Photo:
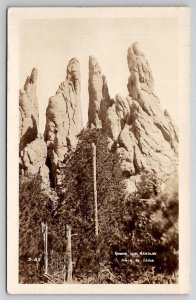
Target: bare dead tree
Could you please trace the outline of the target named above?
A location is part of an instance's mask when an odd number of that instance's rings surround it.
[[[67,249],[66,253],[67,255],[67,282],[72,282],[72,273],[73,269],[72,260],[72,253],[71,236],[71,226],[67,225],[66,228],[67,245]]]
[[[98,214],[97,197],[97,188],[96,171],[96,147],[94,143],[92,143],[93,159],[93,187],[94,193],[93,191],[94,197],[94,214],[95,230],[95,235],[98,236]]]
[[[44,273],[47,274],[48,274],[48,226],[46,222],[46,224],[42,223],[42,229],[44,244],[44,271],[45,269]]]

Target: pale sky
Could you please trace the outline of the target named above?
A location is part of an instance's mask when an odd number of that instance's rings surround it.
[[[30,74],[33,67],[38,67],[37,95],[39,103],[39,108],[40,122],[39,131],[43,134],[45,126],[45,114],[49,97],[54,95],[59,85],[64,79],[66,75],[66,69],[68,62],[73,56],[79,59],[81,71],[81,100],[84,125],[87,123],[88,107],[88,63],[89,55],[95,56],[98,60],[103,72],[106,76],[111,97],[115,97],[118,92],[124,96],[128,95],[127,85],[129,74],[127,63],[127,49],[135,41],[139,42],[141,48],[150,64],[153,73],[155,84],[155,92],[161,102],[162,107],[168,110],[177,125],[178,121],[178,18],[154,18],[130,18],[86,19],[48,19],[26,20],[21,22],[20,33],[20,88],[23,87],[26,77]]]

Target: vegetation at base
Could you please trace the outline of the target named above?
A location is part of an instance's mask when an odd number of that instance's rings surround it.
[[[41,180],[38,175],[34,177],[20,176],[19,185],[19,196],[20,194],[19,203],[19,277],[21,283],[36,283],[38,280],[38,271],[42,272],[42,270],[38,270],[38,266],[37,259],[40,259],[41,263],[39,266],[43,265],[43,237],[41,227],[41,223],[46,221],[50,214],[50,210],[48,206],[48,196],[44,194],[41,188]]]
[[[175,283],[177,279],[176,272],[178,268],[178,185],[172,180],[165,192],[156,195],[154,187],[158,185],[158,178],[153,173],[142,173],[141,182],[138,192],[127,197],[124,196],[124,188],[120,167],[120,158],[114,153],[107,150],[107,140],[100,129],[85,129],[79,136],[79,141],[76,151],[68,154],[60,171],[60,175],[62,183],[57,187],[58,205],[54,206],[41,189],[41,183],[38,177],[33,179],[21,178],[20,183],[20,275],[21,281],[27,283],[40,282],[40,275],[43,271],[43,238],[41,230],[41,222],[47,222],[49,231],[48,237],[49,267],[53,275],[66,267],[66,224],[71,225],[72,235],[73,280],[77,283]],[[93,184],[92,151],[92,143],[96,144],[97,154],[97,179],[99,235],[95,236],[94,215]],[[40,257],[40,263],[31,262],[34,268],[27,268],[27,257]],[[141,255],[140,252],[156,252],[156,255]],[[127,252],[127,256],[116,256],[116,252],[120,253]],[[154,262],[143,262],[146,260],[154,260]],[[138,257],[134,257],[134,253],[138,253]],[[122,258],[127,258],[127,261],[122,261]]]

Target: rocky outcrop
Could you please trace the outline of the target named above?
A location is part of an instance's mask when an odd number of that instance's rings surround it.
[[[41,177],[42,182],[42,186],[45,187],[49,185],[49,172],[48,168],[45,163],[47,156],[47,147],[45,142],[43,138],[38,137],[39,114],[38,107],[38,102],[36,94],[36,89],[38,72],[36,68],[33,68],[30,76],[28,76],[24,85],[24,88],[20,90],[19,99],[19,113],[20,117],[19,124],[19,133],[20,137],[19,152],[19,159],[20,173],[24,173],[29,176],[35,176],[39,174]]]
[[[129,91],[129,95],[134,99],[137,100],[140,95],[141,91],[141,90],[145,90],[150,93],[153,93],[154,89],[154,82],[151,69],[150,68],[149,64],[143,53],[140,49],[139,45],[136,41],[132,46],[128,48],[127,58],[128,66],[130,73],[130,75],[127,86]]]
[[[172,120],[167,110],[163,111],[161,107],[160,102],[158,98],[154,93],[154,82],[151,70],[149,64],[144,55],[141,51],[139,47],[138,43],[134,43],[128,50],[128,54],[127,57],[130,74],[128,85],[129,94],[133,100],[137,100],[140,106],[145,113],[154,121],[154,125],[160,129],[164,138],[171,146],[175,153],[177,153],[178,143],[178,136],[177,129]],[[134,64],[134,68],[132,67]]]
[[[21,166],[26,175],[34,176],[36,175],[40,175],[41,177],[42,184],[46,186],[49,185],[49,172],[48,168],[45,163],[46,162],[47,154],[47,147],[45,142],[43,138],[39,137],[35,139],[35,140],[28,144],[26,146],[22,151],[21,160]]]
[[[114,145],[118,138],[121,131],[124,127],[126,122],[128,122],[130,117],[130,103],[129,99],[130,97],[123,98],[120,94],[117,94],[115,98],[116,99],[102,99],[100,109],[100,118],[102,123],[102,127],[107,135],[108,136],[109,148],[111,148],[113,144]]]
[[[99,63],[98,63],[96,58],[90,55],[89,60],[89,79],[88,83],[89,83],[88,87],[89,93],[89,102],[88,119],[88,123],[90,127],[93,126],[97,128],[99,128],[103,125],[100,119],[100,107],[102,99],[109,99],[109,93],[106,78],[102,73]]]
[[[38,113],[38,103],[36,94],[36,90],[37,78],[38,72],[36,68],[33,68],[33,69],[30,76],[28,76],[24,85],[23,89],[20,90],[19,95],[19,134],[20,140],[19,151],[23,150],[26,145],[31,142],[37,137],[38,131],[39,114]]]
[[[67,152],[72,149],[75,149],[77,142],[77,134],[81,131],[82,127],[82,119],[80,97],[81,82],[80,79],[80,69],[79,62],[76,58],[72,58],[69,62],[67,68],[67,74],[65,79],[59,86],[57,90],[56,94],[49,99],[49,103],[46,112],[46,123],[44,137],[47,144],[48,152],[48,164],[51,170],[53,178],[57,176],[55,174],[57,165],[59,161],[63,161]]]
[[[177,129],[167,111],[162,110],[159,99],[154,93],[154,82],[151,69],[148,62],[139,47],[138,43],[134,43],[128,50],[127,58],[130,75],[127,86],[129,92],[129,96],[123,97],[119,94],[113,99],[108,98],[104,99],[103,95],[99,106],[98,107],[98,115],[101,121],[101,126],[108,137],[108,148],[118,153],[121,159],[121,163],[122,175],[124,176],[126,185],[129,192],[137,191],[137,183],[141,184],[140,179],[140,175],[144,172],[152,172],[161,178],[165,178],[177,170],[178,158],[178,136]],[[99,82],[101,82],[101,76],[99,72]]]
[[[89,95],[88,126],[102,129],[108,140],[108,148],[119,155],[122,174],[128,193],[136,191],[141,183],[141,174],[147,172],[155,174],[160,178],[165,178],[177,171],[178,157],[178,131],[167,110],[163,111],[158,98],[154,92],[154,79],[148,62],[138,44],[134,43],[128,50],[127,59],[130,74],[127,85],[129,93],[127,97],[117,94],[114,99],[110,98],[106,77],[102,73],[100,66],[95,57],[89,56]],[[36,93],[37,69],[33,69],[31,75],[27,79],[23,89],[20,93],[19,103],[20,109],[20,157],[21,169],[28,174],[42,174],[43,180],[48,181],[48,171],[45,162],[50,170],[50,183],[55,187],[59,168],[63,163],[67,153],[76,148],[78,135],[82,128],[82,118],[80,98],[81,81],[79,61],[73,57],[68,64],[65,80],[59,86],[55,95],[50,98],[46,112],[46,122],[44,138],[37,137],[38,129],[38,109]]]

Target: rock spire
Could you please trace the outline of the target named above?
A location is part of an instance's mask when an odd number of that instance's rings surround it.
[[[113,99],[108,96],[104,97],[102,92],[103,82],[100,66],[94,58],[90,60],[89,74],[91,75],[89,78],[91,86],[89,90],[89,122],[102,128],[108,138],[108,147],[120,155],[122,174],[124,177],[130,192],[136,191],[138,181],[142,172],[152,172],[163,178],[168,176],[177,170],[178,156],[178,131],[167,111],[162,110],[159,99],[154,93],[154,79],[148,62],[140,48],[138,43],[133,43],[128,49],[127,59],[130,76],[128,80],[128,86],[129,95],[125,97],[119,94]]]
[[[80,74],[80,67],[79,62],[77,58],[72,58],[69,62],[67,68],[66,77],[64,81],[60,84],[54,96],[50,97],[47,109],[46,110],[46,123],[44,137],[47,144],[48,152],[48,164],[51,168],[54,178],[58,163],[63,161],[66,153],[70,150],[74,150],[77,144],[77,134],[81,131],[82,127],[82,118],[80,98],[81,83]]]

